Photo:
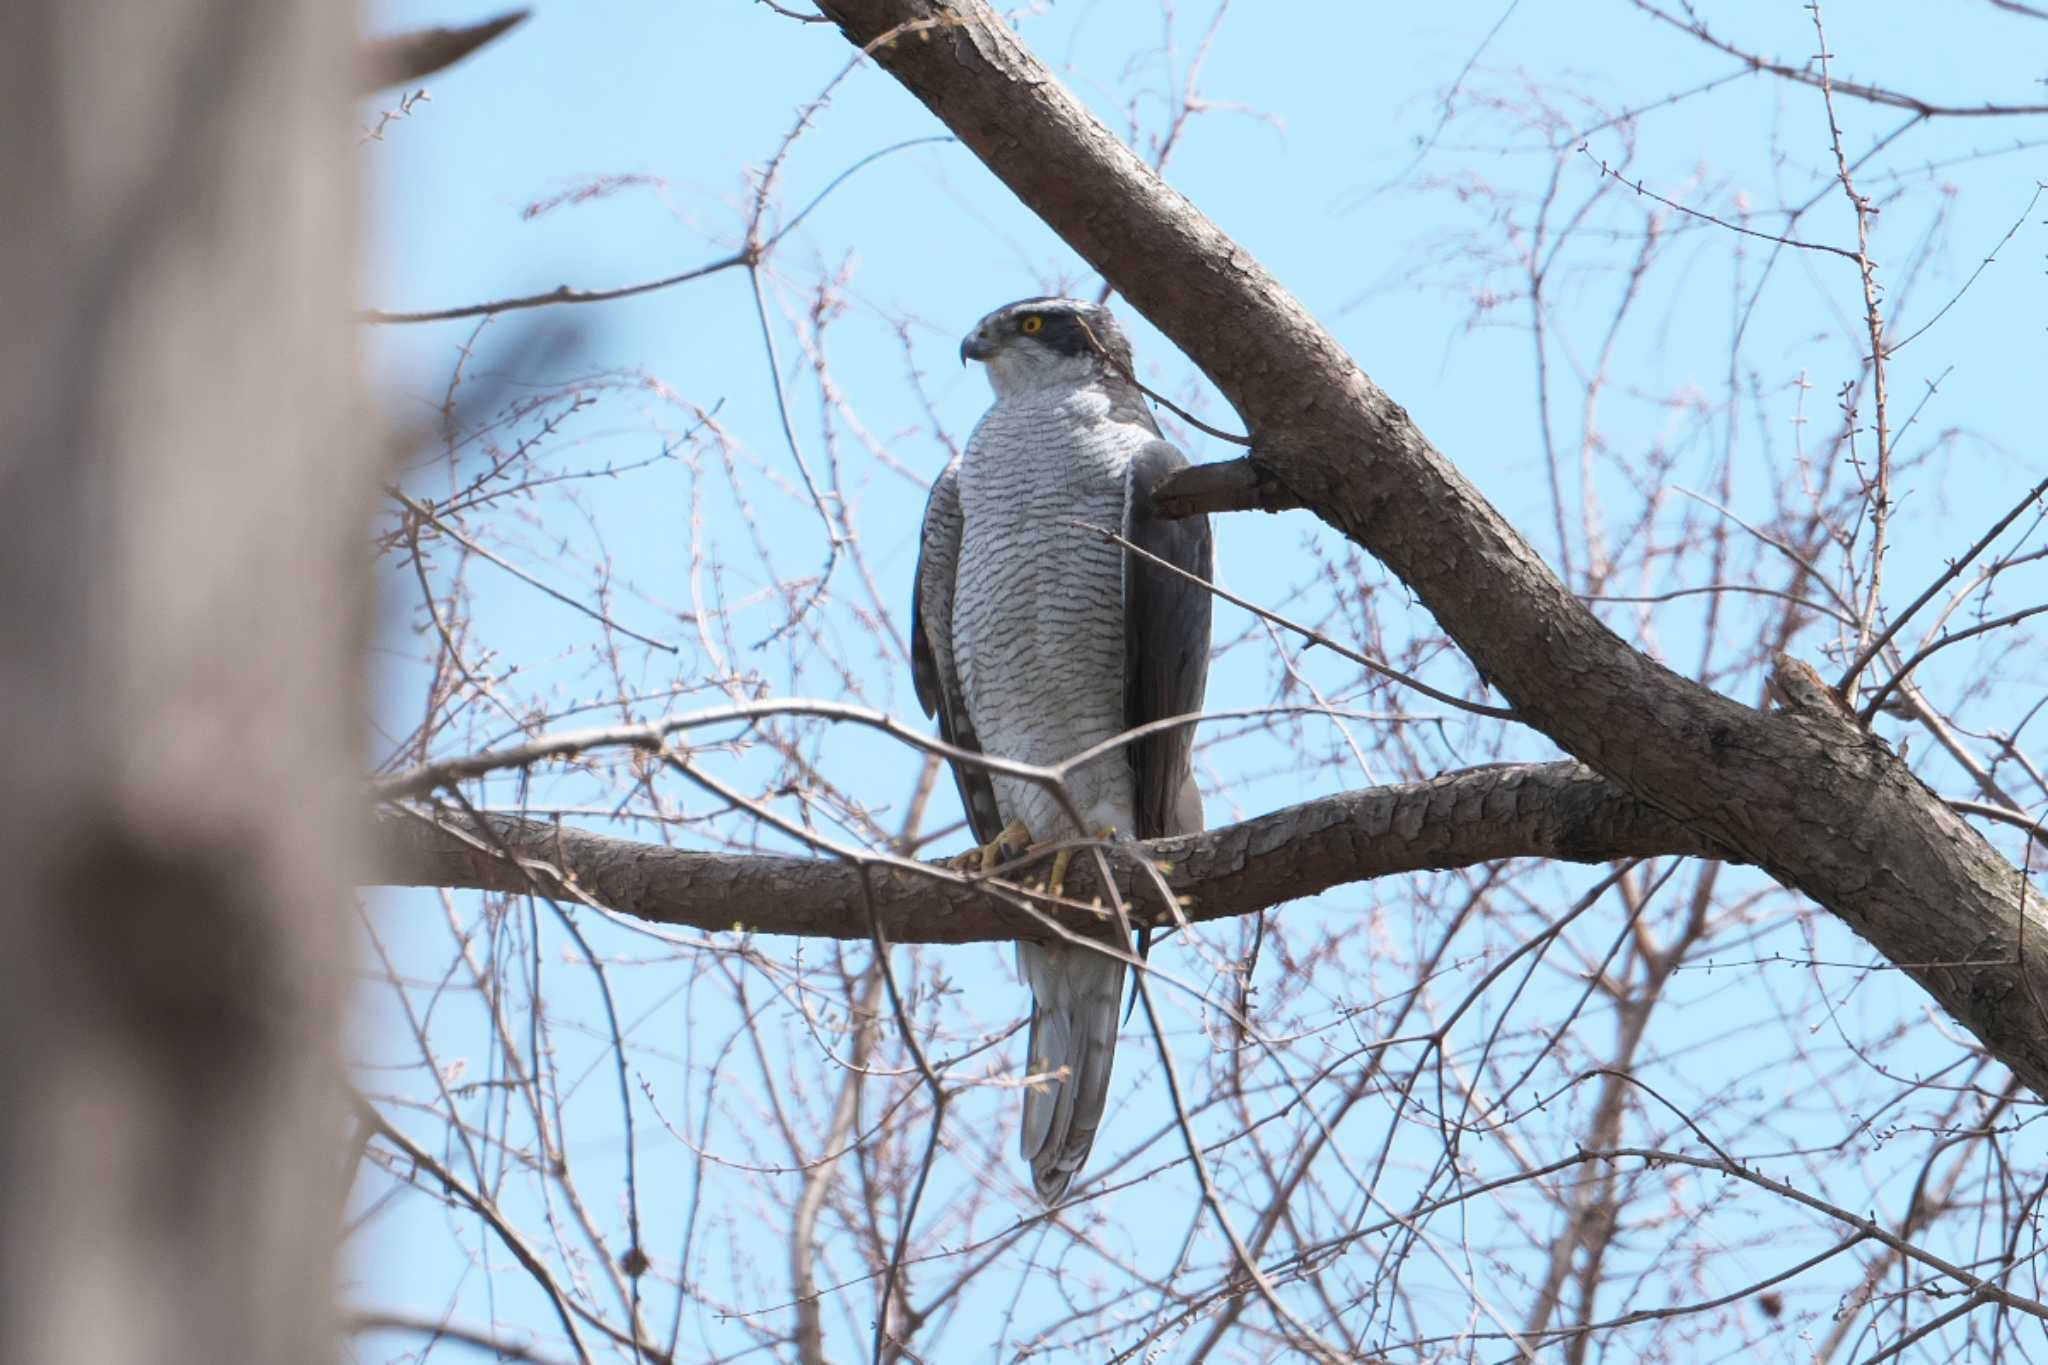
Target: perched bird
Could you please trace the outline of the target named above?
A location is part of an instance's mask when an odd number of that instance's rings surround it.
[[[1039,765],[1055,764],[1137,726],[1201,709],[1210,650],[1210,596],[1203,588],[1105,539],[1096,528],[1117,529],[1131,543],[1206,581],[1212,571],[1212,537],[1206,517],[1171,522],[1155,514],[1150,492],[1187,460],[1162,437],[1132,377],[1131,347],[1107,308],[1069,299],[1037,298],[1006,305],[983,318],[961,344],[961,359],[984,363],[996,397],[960,456],[934,482],[926,510],[912,606],[913,674],[918,698],[946,741],[962,749]],[[1082,943],[1023,943],[1017,957],[1034,999],[1020,1144],[1039,1197],[1049,1206],[1061,1200],[1087,1156],[1106,1107],[1125,970],[1119,958]],[[983,870],[1031,845],[1084,836],[1142,839],[1201,830],[1203,809],[1191,767],[1192,725],[1149,734],[1074,771],[1067,788],[1086,825],[1076,829],[1046,788],[962,762],[952,766]],[[1054,863],[1054,889],[1066,864]]]

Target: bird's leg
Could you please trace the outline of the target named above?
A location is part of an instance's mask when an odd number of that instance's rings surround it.
[[[954,870],[989,875],[996,867],[1021,855],[1031,847],[1033,839],[1029,829],[1022,821],[1012,820],[993,840],[961,855],[945,860],[945,865]]]
[[[1055,853],[1053,864],[1045,886],[1046,893],[1055,898],[1061,897],[1064,879],[1073,857],[1078,850],[1071,848],[1064,848]],[[1097,833],[1095,837],[1107,840],[1116,839],[1118,831],[1114,825],[1104,825]]]

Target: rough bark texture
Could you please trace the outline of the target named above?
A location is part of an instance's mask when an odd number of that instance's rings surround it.
[[[819,5],[1125,297],[1180,346],[1238,408],[1255,442],[1251,462],[1269,481],[1370,552],[1401,577],[1522,716],[1596,771],[1832,910],[1922,985],[2038,1093],[2048,1097],[2048,1027],[2038,1000],[2048,988],[2048,917],[2021,896],[2022,876],[1875,739],[1838,715],[1809,707],[1773,715],[1739,704],[1664,669],[1601,625],[1321,327],[1252,259],[1093,118],[980,0],[821,0]]]
[[[346,322],[353,237],[346,83],[354,14],[326,0],[118,5],[96,0],[14,0],[0,9],[0,326],[0,700],[10,731],[0,848],[12,882],[0,906],[0,1353],[8,1361],[316,1361],[334,1354],[329,1299],[341,1116],[330,1049],[339,973],[331,953],[346,902],[351,812],[364,603],[360,535],[372,478],[354,450],[353,349]]]
[[[1583,861],[1663,854],[1716,855],[1721,851],[1574,762],[1485,767],[1417,784],[1366,789],[1295,806],[1203,834],[1147,842],[1145,852],[1169,865],[1164,877],[1192,922],[1241,915],[1371,877],[1524,856]],[[464,816],[442,813],[440,826],[412,816],[385,816],[381,881],[397,884],[576,894],[639,919],[697,927],[865,940],[871,921],[861,870],[846,861],[699,853],[605,837],[535,821],[493,816],[481,832]],[[958,943],[1047,937],[1043,912],[924,867],[870,862],[865,877],[881,929],[892,942]],[[1131,872],[1120,879],[1128,905],[1155,915],[1164,913],[1154,882]],[[1100,892],[1085,859],[1076,858],[1064,890],[1083,903]],[[1086,929],[1088,915],[1071,911],[1058,916],[1070,929]],[[1016,875],[1044,875],[1043,862]]]

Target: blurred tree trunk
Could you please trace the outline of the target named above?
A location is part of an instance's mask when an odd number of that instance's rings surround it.
[[[354,224],[347,124],[353,8],[317,0],[10,1],[0,12],[0,583],[0,699],[11,733],[0,836],[10,880],[0,924],[0,1360],[305,1361],[331,1355],[330,1266],[340,1115],[330,1057],[347,830],[365,606],[357,545],[370,480],[357,444],[352,345],[346,321]]]

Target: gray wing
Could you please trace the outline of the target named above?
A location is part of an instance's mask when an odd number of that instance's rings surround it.
[[[1124,581],[1126,634],[1125,717],[1127,728],[1202,709],[1211,642],[1211,596],[1203,587],[1127,551]],[[1147,445],[1132,462],[1125,502],[1124,535],[1129,542],[1206,582],[1213,575],[1213,539],[1207,516],[1168,521],[1153,510],[1152,491],[1167,475],[1189,464],[1175,447],[1161,439]],[[1193,725],[1149,735],[1127,747],[1135,778],[1137,837],[1143,839],[1198,831],[1204,826],[1200,798],[1192,771]]]
[[[911,658],[914,689],[926,716],[937,716],[940,738],[959,749],[982,752],[969,715],[953,652],[953,612],[956,572],[962,544],[963,520],[958,497],[958,464],[955,460],[934,481],[924,516],[920,552],[913,584]],[[1003,827],[987,770],[950,762],[968,824],[978,844],[993,842]]]

